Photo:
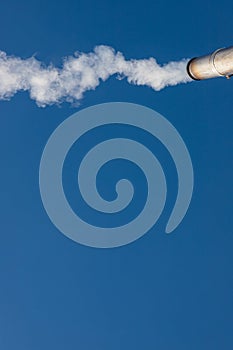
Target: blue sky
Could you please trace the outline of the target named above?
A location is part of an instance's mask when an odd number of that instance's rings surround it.
[[[0,317],[0,348],[6,350],[76,349],[87,350],[132,349],[231,350],[233,346],[233,334],[232,223],[232,125],[232,80],[218,79],[170,87],[158,92],[146,87],[133,86],[112,77],[93,91],[86,93],[78,108],[65,103],[60,106],[38,108],[26,93],[18,93],[9,101],[0,101],[1,127],[1,172]],[[96,104],[111,101],[123,101],[141,104],[160,112],[177,128],[189,149],[195,173],[195,188],[190,208],[181,225],[170,235],[165,235],[164,230],[174,199],[176,188],[175,173],[170,160],[157,143],[153,147],[160,157],[168,179],[168,201],[160,220],[146,235],[132,244],[116,249],[103,250],[85,247],[73,242],[60,233],[49,220],[41,202],[38,180],[39,167],[42,151],[50,135],[61,122],[80,109]],[[61,58],[77,51],[90,52],[97,44],[107,44],[123,52],[126,58],[147,58],[154,55],[160,63],[206,54],[218,48],[232,45],[232,29],[233,5],[231,1],[199,1],[194,2],[136,1],[27,1],[6,1],[0,5],[0,49],[8,53],[25,58],[35,54],[37,58],[47,63],[61,64]],[[72,166],[65,175],[65,187],[75,208],[75,190]],[[136,171],[135,180],[138,185],[142,175]],[[108,193],[103,177],[101,185],[104,192]]]

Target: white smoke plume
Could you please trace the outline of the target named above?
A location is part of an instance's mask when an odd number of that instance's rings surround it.
[[[186,72],[186,67],[188,60],[184,60],[177,62],[171,62],[162,66],[158,64],[154,58],[135,60],[126,60],[122,53],[114,51],[111,47],[105,46],[97,46],[92,53],[77,53],[73,56],[64,59],[62,68],[57,68],[52,65],[46,66],[33,57],[26,59],[10,56],[0,50],[0,99],[10,99],[17,91],[28,91],[31,98],[35,100],[38,105],[42,107],[63,101],[76,102],[81,99],[85,91],[95,89],[101,82],[116,74],[118,78],[126,78],[129,83],[148,86],[157,91],[169,86],[191,81]]]

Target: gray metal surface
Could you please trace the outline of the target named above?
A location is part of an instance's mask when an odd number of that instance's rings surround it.
[[[195,58],[189,61],[187,68],[188,73],[192,79],[196,80],[200,80],[212,78],[222,76],[229,78],[233,73],[233,46],[225,49],[219,49],[212,53],[212,54]]]

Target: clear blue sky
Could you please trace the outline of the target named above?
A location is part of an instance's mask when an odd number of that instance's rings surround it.
[[[121,349],[148,350],[233,350],[233,294],[232,179],[233,175],[232,152],[233,108],[232,103],[233,81],[218,79],[171,87],[157,93],[146,87],[137,87],[112,78],[94,91],[86,93],[79,109],[95,104],[112,101],[127,101],[151,107],[171,121],[186,142],[192,158],[195,175],[195,189],[192,202],[187,215],[175,232],[168,236],[163,232],[175,195],[175,174],[168,158],[157,148],[167,171],[169,199],[161,218],[148,234],[132,244],[116,249],[103,250],[85,247],[73,242],[60,233],[51,223],[42,205],[38,185],[38,171],[42,151],[52,131],[64,120],[78,109],[67,105],[40,108],[24,93],[19,93],[10,102],[0,101],[1,127],[1,167],[0,320],[0,350],[117,350]],[[141,58],[155,56],[160,63],[205,54],[217,48],[232,45],[233,2],[229,0],[217,1],[135,1],[127,0],[81,1],[9,0],[0,4],[0,50],[25,58],[35,54],[38,59],[60,65],[61,57],[71,54],[76,50],[89,52],[96,44],[107,44],[123,52],[127,58]],[[71,197],[75,191],[73,184],[66,173],[65,184]]]

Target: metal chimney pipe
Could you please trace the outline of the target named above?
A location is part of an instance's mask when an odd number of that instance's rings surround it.
[[[190,77],[195,80],[200,80],[218,77],[223,76],[229,79],[233,74],[233,45],[232,47],[219,49],[209,55],[194,58],[189,61],[187,65],[187,71]]]

